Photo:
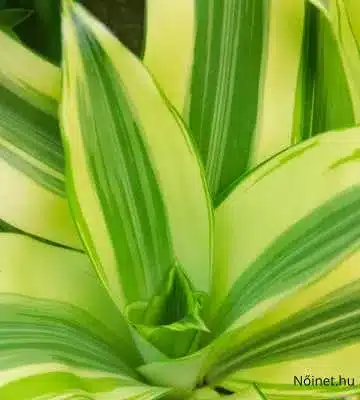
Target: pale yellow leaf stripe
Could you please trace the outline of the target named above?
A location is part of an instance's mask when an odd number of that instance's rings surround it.
[[[81,243],[71,216],[64,191],[63,154],[57,120],[57,104],[60,88],[60,73],[59,69],[41,58],[17,41],[0,31],[0,155],[0,219],[24,232],[68,247],[81,248]]]
[[[0,158],[0,182],[2,182],[0,192],[0,219],[23,231],[59,244],[80,249],[82,246],[70,213],[69,205],[66,199],[44,188],[5,161]]]
[[[188,123],[203,158],[210,190],[217,205],[220,193],[230,185],[248,168],[254,166],[298,140],[293,135],[294,114],[298,81],[300,73],[306,1],[298,0],[284,3],[280,1],[235,1],[219,2],[212,0],[203,2],[192,0],[167,2],[163,0],[149,0],[147,4],[147,17],[144,62],[170,101]],[[172,61],[162,62],[165,57]]]
[[[214,282],[215,293],[218,293],[219,299],[223,298],[236,280],[240,278],[262,253],[296,223],[320,206],[344,191],[359,184],[360,164],[358,160],[358,149],[360,148],[359,129],[354,128],[339,132],[335,131],[318,136],[280,154],[256,170],[240,183],[217,209],[215,231],[215,273],[217,278]],[[246,227],[246,236],[242,231],[239,226]]]
[[[288,396],[311,396],[327,398],[331,395],[342,395],[360,392],[359,369],[355,360],[360,354],[360,346],[356,339],[359,335],[356,319],[360,312],[356,305],[360,284],[360,252],[357,251],[324,276],[285,299],[268,311],[260,318],[249,324],[229,338],[229,343],[236,343],[237,348],[247,349],[246,343],[257,337],[266,339],[262,344],[243,354],[239,353],[236,360],[239,364],[238,370],[224,380],[224,386],[235,390],[248,382],[256,382],[266,394]],[[285,327],[296,323],[296,318],[301,315],[314,313],[320,307],[325,308],[321,311],[322,321],[318,317],[303,327],[286,334]],[[268,353],[258,367],[255,363],[250,366],[246,366],[245,358],[254,356]],[[313,385],[312,378],[331,378],[333,376],[337,385]],[[303,351],[297,354],[293,352],[289,341],[303,343]],[[311,385],[299,385],[294,383],[295,376],[299,379],[309,376]],[[284,353],[279,353],[280,346],[288,341],[289,345]],[[350,380],[351,385],[340,384],[339,376]],[[338,308],[334,308],[338,302]],[[326,319],[326,311],[329,315]],[[349,336],[353,331],[353,337]]]
[[[146,299],[153,293],[173,261],[177,260],[197,290],[208,291],[210,282],[211,248],[211,210],[202,173],[183,124],[159,92],[150,76],[138,60],[108,32],[106,28],[94,19],[79,5],[73,4],[65,11],[63,28],[65,61],[62,118],[65,148],[68,158],[68,170],[70,198],[83,239],[101,278],[120,307],[130,300]],[[162,257],[162,262],[151,262],[155,250]],[[106,150],[106,154],[93,156],[93,146],[98,146],[98,152]],[[133,158],[128,158],[131,151],[135,153]],[[171,239],[168,243],[166,229]],[[87,112],[92,118],[84,118]],[[143,234],[150,229],[150,235]]]
[[[269,2],[267,25],[265,29],[265,38],[267,46],[262,59],[262,71],[260,85],[260,103],[258,111],[258,117],[251,150],[249,168],[257,165],[294,143],[292,139],[292,134],[298,76],[300,72],[300,61],[302,54],[302,44],[304,25],[305,8],[306,2],[298,1],[284,2],[280,0],[274,0]]]

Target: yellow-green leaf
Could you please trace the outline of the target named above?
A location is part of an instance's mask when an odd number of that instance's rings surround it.
[[[126,322],[100,282],[87,256],[71,250],[67,250],[44,244],[22,235],[2,233],[0,237],[0,251],[2,255],[0,269],[0,398],[29,400],[38,399],[54,399],[86,398],[94,400],[119,399],[158,399],[169,393],[171,389],[147,386],[139,381],[140,376],[135,371],[135,367],[140,364],[141,360],[130,335]]]
[[[301,0],[286,2],[275,1],[231,0],[225,2],[190,0],[182,1],[149,0],[147,6],[146,42],[144,61],[173,105],[184,117],[199,148],[205,166],[209,186],[216,205],[222,200],[221,195],[241,174],[291,145],[320,132],[352,126],[354,122],[353,103],[338,44],[327,18],[309,2]]]
[[[339,132],[335,131],[319,135],[276,156],[255,170],[237,185],[216,211],[215,227],[214,290],[213,294],[214,306],[222,304],[218,310],[214,328],[218,333],[231,326],[244,325],[247,319],[261,314],[265,308],[330,268],[360,244],[360,215],[357,205],[360,199],[360,131],[358,127]]]
[[[211,247],[211,211],[206,186],[198,160],[188,137],[184,125],[157,88],[150,75],[142,65],[110,32],[79,5],[71,2],[65,2],[63,17],[63,46],[64,62],[63,97],[61,115],[64,141],[68,164],[68,186],[70,201],[83,240],[101,278],[120,307],[135,301],[146,300],[155,294],[165,275],[176,262],[184,270],[195,290],[208,291],[210,283]]]
[[[70,214],[68,204],[65,198],[65,187],[63,171],[64,164],[63,153],[57,119],[57,101],[59,94],[59,70],[27,49],[21,44],[0,30],[0,53],[1,57],[0,70],[0,194],[0,219],[22,231],[66,246],[80,248],[81,244]]]

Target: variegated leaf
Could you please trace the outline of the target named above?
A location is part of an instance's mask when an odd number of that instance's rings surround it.
[[[68,161],[68,186],[71,205],[84,242],[101,278],[120,307],[134,301],[147,300],[156,293],[169,270],[177,263],[187,275],[195,290],[208,291],[210,283],[211,269],[212,212],[202,172],[184,126],[178,115],[172,110],[141,63],[102,25],[92,17],[78,4],[66,2],[63,19],[64,61],[63,101],[61,114],[65,149]]]
[[[355,109],[356,101],[344,75],[344,67],[338,43],[326,17],[309,2],[302,0],[287,2],[279,0],[270,1],[232,0],[226,2],[193,0],[178,0],[170,2],[163,0],[149,0],[147,6],[147,32],[144,61],[174,106],[184,117],[200,150],[205,167],[210,190],[216,205],[222,200],[221,193],[246,171],[293,144],[324,131],[352,126],[356,120]]]

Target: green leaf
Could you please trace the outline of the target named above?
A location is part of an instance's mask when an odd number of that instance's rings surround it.
[[[352,362],[353,355],[358,353],[360,348],[359,341],[360,336],[359,319],[360,308],[357,300],[360,292],[360,272],[359,268],[360,252],[357,251],[324,276],[280,302],[277,306],[265,314],[262,319],[253,322],[236,335],[237,345],[241,346],[241,356],[238,349],[236,359],[232,357],[233,362],[241,366],[233,377],[245,381],[249,379],[271,387],[300,393],[310,389],[315,392],[317,388],[294,385],[294,377],[309,374],[315,377],[340,376],[352,378],[357,376],[357,364]],[[347,389],[338,385],[331,385],[328,391],[343,392],[354,390],[351,386]],[[224,365],[224,360],[219,360],[219,364]],[[325,391],[324,387],[318,387],[318,390]],[[251,352],[251,361],[249,357]]]
[[[339,261],[360,244],[360,214],[357,206],[360,199],[360,131],[358,127],[340,132],[336,131],[317,136],[284,152],[262,165],[240,182],[216,211],[215,230],[215,244],[213,301],[214,308],[218,307],[216,316],[210,327],[215,335],[227,329],[243,326],[285,296],[334,267]]]
[[[145,377],[147,381],[155,385],[167,387],[172,387],[177,389],[184,394],[182,398],[187,398],[186,395],[188,396],[202,380],[204,364],[209,356],[211,349],[210,345],[206,348],[204,348],[199,351],[188,356],[171,360],[160,361],[147,364],[140,366],[137,370]]]
[[[298,79],[293,130],[294,141],[297,142],[323,132],[331,130],[354,126],[358,121],[356,115],[356,102],[347,79],[340,46],[327,17],[325,11],[321,12],[308,1],[306,1],[304,23],[301,64]]]
[[[41,398],[42,400],[63,399],[111,400],[115,398],[118,400],[151,400],[160,399],[165,397],[172,392],[172,389],[151,387],[115,374],[112,375],[99,372],[79,371],[62,367],[56,367],[49,365],[42,369],[29,368],[27,372],[23,371],[12,372],[10,377],[4,375],[5,381],[0,388],[0,395],[5,399],[16,399],[31,400]]]
[[[57,99],[59,95],[59,70],[35,55],[9,36],[0,31],[0,52],[1,56],[0,71],[0,186],[4,189],[0,190],[0,219],[22,231],[70,247],[80,248],[81,244],[70,214],[68,204],[64,197],[63,154],[57,119]]]
[[[23,235],[37,240],[44,243],[54,246],[71,250],[76,251],[82,252],[82,250],[76,249],[73,248],[68,246],[53,242],[49,240],[43,238],[39,236],[34,235],[27,232],[25,232],[9,224],[5,221],[0,219],[0,232],[10,233],[14,233]]]
[[[144,67],[107,29],[93,18],[78,4],[66,2],[63,18],[64,58],[64,83],[62,109],[61,115],[65,148],[68,162],[68,188],[71,205],[84,242],[101,278],[120,308],[132,302],[149,300],[157,291],[167,273],[176,261],[180,264],[195,290],[207,292],[210,284],[211,246],[212,234],[211,215],[212,211],[206,190],[206,185],[195,153],[188,139],[185,128],[179,117],[173,112]]]
[[[356,122],[359,123],[360,119],[360,81],[359,77],[360,67],[360,56],[359,52],[360,36],[360,19],[358,15],[360,9],[358,3],[350,0],[337,0],[332,2],[331,2],[328,8],[328,15],[332,24],[335,34],[340,44],[346,75],[349,82],[352,95],[356,101],[355,116],[356,114]]]
[[[0,10],[0,29],[4,28],[9,29],[11,29],[15,27],[20,24],[30,16],[32,12],[30,10],[22,9],[3,9],[5,10]]]
[[[257,382],[265,394],[295,397],[312,395],[316,398],[321,395],[328,397],[349,395],[360,391],[359,383],[357,381],[358,369],[353,357],[360,351],[359,308],[358,302],[360,283],[360,273],[359,269],[360,253],[356,252],[341,263],[324,277],[286,299],[264,315],[261,321],[255,321],[237,334],[237,345],[241,346],[242,351],[233,358],[234,365],[238,362],[238,371],[225,379],[224,385],[232,390],[236,390],[237,385],[242,385],[248,381]],[[311,379],[318,378],[334,377],[336,384],[319,386],[294,384],[296,376],[299,380],[307,376]],[[339,384],[339,376],[350,380],[355,379],[355,386]],[[224,365],[224,360],[219,360],[219,364]],[[251,360],[246,358],[251,353]]]
[[[346,69],[339,44],[326,16],[326,6],[320,1],[314,2],[324,12],[319,12],[310,2],[301,0],[286,2],[248,0],[244,1],[231,0],[226,2],[189,0],[183,1],[149,0],[147,8],[147,34],[144,61],[174,106],[185,118],[202,155],[212,196],[217,205],[222,199],[221,193],[229,187],[241,174],[291,145],[321,132],[353,126],[358,121],[356,112],[357,102],[345,73]]]
[[[247,384],[249,385],[245,385],[244,384],[245,388],[235,394],[228,396],[227,396],[229,400],[273,400],[264,395],[264,394],[257,386],[252,384]],[[291,400],[296,400],[292,398],[291,398]]]
[[[217,392],[209,388],[204,388],[195,391],[192,397],[190,397],[190,400],[210,400],[219,399],[222,397]]]
[[[145,399],[155,399],[163,397],[171,389],[150,387],[137,381],[139,375],[132,369],[142,362],[135,348],[125,321],[97,277],[87,257],[79,253],[50,246],[17,234],[0,234],[0,250],[2,257],[0,274],[0,398],[32,400],[36,398],[51,399],[55,394],[93,399],[137,399],[140,395]]]
[[[190,283],[179,266],[175,266],[170,270],[161,287],[160,291],[156,294],[147,302],[139,302],[131,303],[126,309],[127,319],[142,336],[164,354],[169,357],[175,358],[183,356],[190,353],[200,332],[206,332],[208,331],[200,315],[204,300],[203,296],[199,293],[195,293],[192,288]]]
[[[350,93],[353,106],[354,122],[358,124],[360,121],[360,81],[359,77],[360,69],[360,56],[359,52],[360,36],[360,23],[359,12],[360,10],[358,1],[348,0],[335,0],[328,3],[325,8],[321,1],[310,0],[314,5],[318,7],[323,14],[325,18],[329,20],[330,25],[338,44],[341,58],[344,68],[344,74],[348,83]]]
[[[80,363],[87,367],[100,362],[112,369],[117,363],[121,367],[123,359],[135,366],[140,360],[135,349],[126,323],[103,287],[86,255],[76,252],[44,244],[25,236],[9,233],[0,233],[0,251],[2,255],[0,270],[0,310],[0,335],[6,335],[0,342],[5,345],[0,348],[0,369],[9,367],[10,361],[5,357],[10,357],[16,362],[22,363],[28,360],[46,358],[46,353],[40,351],[43,346],[48,352],[52,350],[55,357],[63,356],[61,349],[78,336],[77,344],[79,352],[69,343],[67,348],[73,350],[68,354],[69,362]],[[29,343],[25,337],[17,337],[16,331],[27,328],[28,334],[28,341],[34,341],[34,348],[39,348],[38,352],[26,354]],[[18,352],[11,352],[11,340],[18,346]],[[99,347],[92,356],[91,346]],[[40,337],[41,332],[48,337],[49,342],[44,342],[46,336]],[[9,346],[6,345],[5,337],[9,338]],[[81,290],[78,289],[81,281]]]
[[[144,61],[170,100],[188,122],[203,159],[211,192],[214,198],[251,165],[267,156],[292,144],[292,118],[297,78],[300,62],[304,6],[303,0],[280,4],[263,1],[228,1],[224,3],[214,0],[201,2],[194,0],[168,2],[163,0],[148,1],[147,36]],[[284,22],[291,18],[293,22],[289,37],[289,25]],[[274,93],[273,87],[280,88]],[[279,128],[279,115],[282,123]]]
[[[64,164],[63,153],[57,119],[57,105],[60,88],[60,75],[58,69],[30,51],[21,44],[0,30],[1,63],[0,68],[0,130],[1,156],[18,169],[44,187],[64,197],[64,178],[63,174]]]
[[[69,206],[67,200],[40,186],[34,181],[0,157],[0,180],[2,189],[0,192],[0,220],[4,221],[18,230],[25,232],[31,235],[69,247],[81,249],[81,243],[69,210]]]

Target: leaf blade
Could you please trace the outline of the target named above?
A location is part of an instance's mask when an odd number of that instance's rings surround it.
[[[65,396],[83,396],[107,399],[115,395],[119,398],[131,398],[141,394],[147,398],[160,398],[170,389],[149,387],[137,381],[139,377],[132,368],[138,365],[141,360],[133,343],[125,321],[99,281],[88,259],[85,255],[70,250],[60,249],[17,234],[2,234],[0,236],[0,247],[2,255],[0,289],[0,336],[2,344],[0,350],[0,396],[4,398],[21,398],[32,399],[36,397],[53,398],[54,394]],[[78,286],[81,281],[81,292]]]
[[[66,335],[67,329],[72,343],[76,337],[72,332],[77,331],[78,336],[88,337],[88,342],[95,338],[92,343],[109,343],[116,356],[107,356],[113,363],[120,353],[131,363],[137,363],[139,359],[126,324],[99,281],[86,255],[77,252],[48,245],[28,237],[11,233],[0,233],[1,252],[4,258],[1,264],[0,298],[2,326],[12,321],[12,326],[16,332],[16,326],[28,326],[29,334],[36,335],[47,330],[51,333],[48,337],[50,341],[53,336],[53,347],[49,346],[48,350],[59,351],[66,341]],[[24,356],[14,353],[13,358],[18,361],[28,359]],[[28,343],[20,340],[17,344],[25,350]],[[91,354],[87,349],[88,367],[92,365]],[[78,342],[79,351],[86,349],[86,344],[82,345]],[[34,340],[41,348],[41,338]],[[6,356],[0,364],[6,366]],[[63,331],[61,323],[55,324],[56,319],[64,324]],[[78,287],[78,282],[82,282],[82,291]],[[14,334],[13,340],[16,344],[18,339]],[[104,345],[99,351],[107,350]],[[0,333],[7,335],[6,329]],[[76,351],[74,347],[73,354],[75,359]]]
[[[358,118],[358,99],[354,87],[355,75],[351,78],[348,64],[339,37],[330,20],[329,11],[336,7],[320,1],[307,2],[297,1],[281,5],[276,2],[228,2],[224,5],[213,2],[174,2],[170,5],[164,1],[148,1],[147,36],[144,61],[170,100],[188,123],[203,159],[212,196],[216,206],[220,204],[232,183],[244,173],[274,155],[290,146],[324,131],[347,128],[356,125]],[[179,61],[177,67],[162,61],[166,54]],[[237,39],[240,45],[230,48]],[[236,80],[231,77],[236,69]],[[177,70],[181,66],[182,74]],[[290,26],[288,20],[294,21]]]
[[[269,7],[267,2],[232,1],[221,4],[216,2],[180,1],[173,2],[171,6],[166,1],[148,1],[147,36],[144,61],[170,100],[188,123],[203,159],[211,192],[217,205],[218,195],[249,167],[292,144],[292,108],[295,102],[295,92],[301,49],[303,12],[304,2],[298,1],[278,8],[276,1]],[[180,63],[175,67],[167,63],[160,63],[165,54],[170,54]],[[293,29],[290,36],[293,40],[289,40],[289,27],[282,23],[287,17],[292,19],[298,29]],[[276,123],[280,115],[286,122],[280,130]],[[273,87],[278,87],[278,100],[274,100]],[[263,134],[270,128],[272,135]],[[159,25],[165,34],[159,35]],[[279,82],[279,76],[287,82]],[[193,49],[193,55],[189,54],[189,49]]]
[[[64,160],[56,113],[60,79],[59,70],[33,53],[4,33],[0,31],[0,43],[2,59],[0,67],[0,184],[2,188],[0,192],[1,211],[0,218],[20,230],[69,247],[81,248],[81,244],[70,214],[65,196],[65,185],[63,172]]]
[[[241,366],[238,371],[234,373],[235,382],[240,378],[246,380],[245,376],[251,373],[253,380],[264,386],[267,391],[275,390],[286,392],[315,394],[320,391],[325,391],[324,387],[294,385],[294,376],[300,377],[305,374],[316,377],[347,377],[352,378],[356,376],[356,366],[350,361],[353,354],[358,353],[359,343],[359,333],[357,321],[359,310],[358,304],[355,299],[359,292],[359,251],[356,251],[324,276],[285,299],[263,315],[263,319],[249,324],[242,332],[238,331],[235,336],[246,340],[239,340],[238,344],[242,349],[242,354],[237,356],[237,360]],[[347,389],[340,384],[329,386],[329,393],[333,391],[343,393],[357,389],[351,386]],[[249,344],[252,348],[252,360],[247,359]],[[262,373],[272,371],[266,378]],[[262,351],[266,348],[267,356]],[[251,346],[256,342],[255,348]],[[231,376],[228,381],[232,380]]]
[[[329,266],[340,254],[346,254],[357,242],[356,224],[348,227],[348,231],[343,230],[341,213],[349,213],[348,218],[357,218],[357,211],[351,205],[358,195],[357,164],[358,128],[345,130],[339,135],[336,131],[318,136],[275,157],[247,176],[234,190],[216,211],[215,266],[214,295],[223,299],[227,296],[228,310],[243,310],[240,314],[246,315],[245,306],[255,300],[250,309],[255,305],[256,292],[264,301],[257,304],[266,304],[265,297],[275,299],[277,295],[266,297],[272,287],[266,284],[265,279],[272,279],[270,274],[276,270],[274,278],[280,274],[291,273],[283,282],[288,289],[292,284],[291,272],[317,274],[327,263],[321,257],[329,257]],[[264,265],[256,273],[264,284],[257,285],[254,277],[250,278],[251,272],[256,265]],[[310,260],[311,256],[316,254],[315,247],[310,246],[317,242],[318,249],[325,250],[320,258]],[[332,242],[339,253],[330,254],[331,247],[326,240],[338,240],[338,244]],[[238,293],[236,299],[239,309],[229,302],[236,298],[227,294],[232,286],[233,294]],[[326,215],[333,224],[324,221],[323,237],[321,227],[315,228]],[[247,235],[242,235],[238,225],[248,227]],[[224,320],[226,312],[224,308],[218,315],[219,321]],[[240,294],[237,290],[243,283],[248,288]],[[222,328],[231,326],[232,316]],[[278,296],[286,290],[278,288]],[[240,285],[235,289],[233,285],[236,280]],[[306,172],[311,165],[311,176]],[[335,202],[327,205],[331,198]],[[338,236],[331,236],[337,230]],[[318,208],[320,214],[313,212]],[[289,261],[288,268],[284,265]],[[281,264],[283,268],[276,269]],[[309,265],[309,271],[304,265]],[[306,201],[303,200],[306,192]]]
[[[153,293],[167,269],[177,259],[196,287],[207,291],[209,279],[211,236],[211,211],[205,186],[197,160],[180,119],[169,109],[166,101],[157,90],[150,77],[140,64],[109,32],[78,5],[69,5],[65,12],[63,20],[65,65],[65,78],[62,117],[64,140],[69,162],[69,182],[72,202],[83,238],[103,280],[118,302],[145,300]],[[100,153],[106,149],[106,158],[112,160],[112,171],[106,166],[100,154],[98,160],[92,156],[94,145],[99,146]],[[198,223],[194,225],[189,213],[191,208]],[[109,218],[116,215],[119,221],[116,227]],[[184,235],[194,229],[194,240]],[[108,182],[117,183],[117,194],[112,198],[115,187]],[[104,130],[103,139],[99,134],[99,123]],[[182,198],[182,190],[191,195]],[[93,101],[95,97],[103,100],[97,103]],[[121,163],[113,164],[116,156]],[[90,115],[94,115],[92,119],[84,120]],[[123,285],[119,287],[119,275]],[[175,170],[175,160],[179,163]],[[134,171],[129,168],[133,163]],[[81,97],[87,101],[80,102]]]

